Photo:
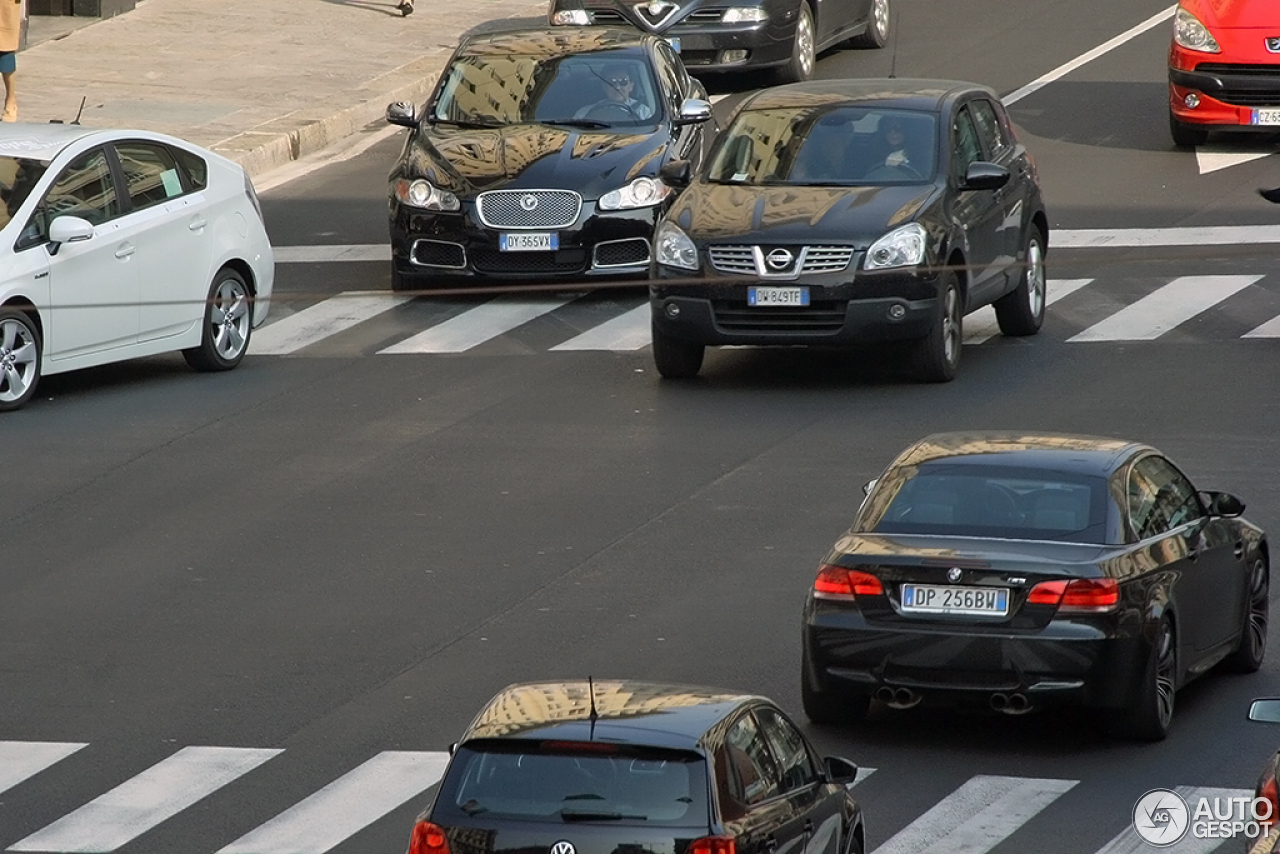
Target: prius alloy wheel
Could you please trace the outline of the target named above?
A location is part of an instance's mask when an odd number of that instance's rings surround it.
[[[0,309],[0,411],[14,410],[23,406],[32,396],[39,381],[41,368],[41,342],[34,322],[26,312],[15,309]]]
[[[190,366],[201,371],[223,371],[236,367],[247,351],[252,327],[252,308],[250,291],[242,276],[234,270],[223,268],[216,276],[208,297],[204,316],[202,340],[200,346],[182,351]]]

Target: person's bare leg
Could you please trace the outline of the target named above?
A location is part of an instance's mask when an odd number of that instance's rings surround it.
[[[17,105],[15,76],[16,78],[16,72],[2,74],[6,96],[2,119],[3,117],[3,121],[12,122],[17,122]]]

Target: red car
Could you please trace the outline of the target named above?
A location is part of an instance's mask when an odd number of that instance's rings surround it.
[[[1204,144],[1210,130],[1250,129],[1280,131],[1280,3],[1252,0],[1181,0],[1177,9],[1168,60],[1170,127],[1173,140],[1178,147]]]

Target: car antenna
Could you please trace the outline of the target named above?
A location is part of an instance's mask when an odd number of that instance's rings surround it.
[[[87,96],[82,96],[82,102],[76,117],[71,123],[73,125],[79,125],[83,110],[87,101]],[[64,124],[63,120],[59,119],[52,119],[48,121],[51,124]]]
[[[589,718],[591,727],[590,730],[590,740],[594,741],[594,727],[599,716],[596,707],[594,696],[594,689],[593,680],[590,675],[588,678],[590,709]]]
[[[891,79],[896,78],[896,61],[899,37],[900,14],[900,10],[896,6],[894,10],[893,37],[893,45],[891,51],[891,68],[888,77]]]

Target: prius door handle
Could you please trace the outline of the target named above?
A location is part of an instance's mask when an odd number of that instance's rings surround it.
[[[208,224],[205,218],[201,216],[197,216],[191,220],[188,226],[189,229],[193,231],[198,231],[204,228]]]
[[[124,259],[129,257],[135,253],[136,247],[130,243],[126,243],[118,247],[115,253],[115,257],[119,259]]]

